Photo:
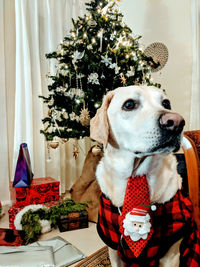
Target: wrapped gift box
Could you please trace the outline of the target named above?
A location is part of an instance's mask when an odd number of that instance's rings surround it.
[[[70,266],[76,262],[81,260],[86,257],[85,256],[82,252],[70,243],[59,236],[57,236],[53,238],[48,240],[38,241],[29,245],[28,247],[38,247],[36,246],[43,247],[52,247],[53,251],[53,254],[55,262],[55,266],[58,267]],[[29,265],[30,264],[26,265],[29,266]]]
[[[38,247],[39,246],[32,247],[26,246],[14,247],[2,246],[0,250],[0,267],[6,267],[4,266],[14,267],[18,266],[23,267],[27,266],[30,267],[43,266],[56,267],[53,254],[53,250],[52,247],[48,246]]]
[[[8,211],[9,217],[9,228],[14,229],[15,229],[14,222],[16,214],[26,206],[30,204],[24,203],[18,203],[13,205],[12,205]],[[45,206],[50,208],[51,207],[56,205],[59,204],[59,199],[58,201],[54,201],[46,203],[43,203],[44,206],[45,204]]]
[[[60,218],[58,222],[58,226],[60,231],[61,232],[78,229],[87,228],[88,226],[88,212],[85,210],[78,212],[72,212],[66,215],[62,216],[60,216]]]
[[[45,177],[43,178],[34,178],[31,183],[29,187],[24,187],[14,188],[13,186],[13,182],[10,183],[10,187],[11,199],[13,204],[17,203],[18,204],[22,204],[26,205],[33,204],[42,204],[48,202],[59,200],[59,186],[60,182],[50,177]]]

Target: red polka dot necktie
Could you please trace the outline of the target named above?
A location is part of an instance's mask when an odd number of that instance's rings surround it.
[[[138,257],[148,242],[151,237],[153,233],[153,230],[151,226],[150,231],[147,236],[146,239],[142,239],[142,238],[137,241],[133,241],[130,237],[130,236],[125,235],[124,231],[125,231],[124,227],[123,222],[127,214],[130,213],[131,215],[131,211],[135,208],[141,205],[150,205],[149,187],[147,182],[146,175],[142,175],[144,176],[129,177],[126,190],[125,197],[119,224],[120,224],[120,231],[129,247],[133,253],[135,257]],[[151,218],[150,221],[151,223]]]

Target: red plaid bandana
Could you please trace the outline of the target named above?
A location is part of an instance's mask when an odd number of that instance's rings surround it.
[[[139,240],[134,240],[130,231],[130,235],[127,235],[126,231],[125,222],[125,217],[128,222],[129,229],[131,226],[131,231],[134,227],[132,221],[128,221],[131,216],[131,211],[136,210],[137,210],[137,215],[141,214],[142,216],[143,211],[136,207],[138,207],[142,205],[148,205],[150,208],[150,203],[149,188],[148,183],[146,177],[146,175],[142,175],[144,176],[130,177],[128,180],[125,196],[124,202],[122,210],[122,216],[121,214],[119,225],[120,223],[120,231],[134,255],[137,258],[147,244],[153,233],[153,228],[149,225],[151,227],[149,231],[146,235],[139,237]],[[138,235],[138,231],[139,229],[136,230],[136,235]],[[139,216],[135,216],[136,219]],[[146,224],[146,222],[143,223]],[[151,224],[151,219],[150,222]]]

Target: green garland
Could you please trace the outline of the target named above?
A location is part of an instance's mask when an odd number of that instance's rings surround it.
[[[87,209],[88,207],[88,202],[84,202],[76,203],[72,200],[71,199],[67,199],[65,200],[64,200],[59,204],[52,207],[48,209],[44,207],[45,208],[38,209],[37,211],[29,210],[24,214],[23,214],[21,222],[22,226],[22,228],[25,232],[25,243],[26,245],[33,242],[37,241],[39,237],[41,234],[42,227],[40,223],[40,220],[47,220],[51,222],[51,227],[55,227],[56,226],[61,215],[66,215],[72,212],[79,212]]]

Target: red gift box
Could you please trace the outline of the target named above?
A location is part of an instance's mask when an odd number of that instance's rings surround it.
[[[29,187],[22,187],[14,188],[13,186],[13,182],[10,182],[10,192],[12,203],[27,205],[32,204],[40,204],[49,202],[59,200],[59,186],[60,182],[50,177],[46,177],[42,178],[36,178],[32,179],[32,181]]]
[[[23,205],[25,204],[21,204],[17,203],[19,204],[15,204],[9,208],[11,209],[8,210],[9,218],[9,228],[14,229],[15,229],[14,222],[16,216],[18,212],[24,208],[24,207],[29,205],[30,204]],[[44,203],[42,204],[49,208],[51,207],[59,204],[59,199],[58,201],[53,201],[48,203]]]

